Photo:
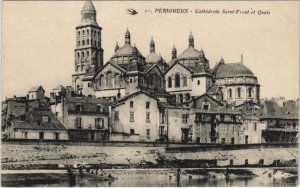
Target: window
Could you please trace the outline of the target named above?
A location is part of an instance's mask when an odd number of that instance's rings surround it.
[[[132,78],[130,78],[130,83],[132,83]]]
[[[172,78],[170,77],[168,77],[168,87],[171,88],[172,86]]]
[[[241,88],[237,88],[237,97],[240,98],[241,98]]]
[[[188,121],[188,114],[182,114],[182,123],[187,123]]]
[[[150,112],[146,112],[146,122],[149,123],[150,123]]]
[[[109,87],[113,86],[112,85],[112,74],[113,73],[109,72],[107,74],[107,80],[105,81],[107,81],[106,85]]]
[[[84,69],[84,65],[81,66],[81,71],[85,70]]]
[[[255,121],[254,126],[254,131],[257,131],[257,123]]]
[[[85,45],[85,41],[83,39],[82,41],[82,45]]]
[[[25,139],[28,139],[28,133],[26,131],[24,134]]]
[[[200,80],[199,81],[198,79],[197,84],[200,85]]]
[[[130,101],[130,108],[133,108],[134,106],[134,101]]]
[[[146,129],[146,136],[149,140],[150,138],[150,129]]]
[[[59,140],[59,133],[53,133],[54,138],[55,140]]]
[[[118,86],[120,83],[119,77],[120,79],[120,77],[118,73],[116,75],[115,73],[114,85]]]
[[[251,98],[252,96],[252,88],[250,88],[252,87],[248,88],[248,97]]]
[[[82,31],[82,35],[85,35],[85,31]]]
[[[175,87],[180,87],[180,76],[181,75],[177,74],[175,76]]]
[[[119,112],[117,111],[115,111],[115,115],[114,120],[117,121],[119,120]]]
[[[49,117],[47,115],[43,115],[45,116],[42,116],[42,122],[48,123],[49,121]]]
[[[203,104],[202,108],[205,110],[208,110],[209,108],[209,104]]]
[[[221,138],[221,144],[225,144],[226,140],[226,138]]]
[[[131,135],[135,134],[135,130],[134,129],[130,129],[130,133]]]
[[[44,139],[44,132],[39,132],[39,139]]]
[[[81,117],[76,117],[75,122],[75,127],[77,128],[81,128]]]
[[[100,37],[100,32],[98,32],[98,37]]]
[[[104,119],[100,118],[95,118],[95,127],[96,129],[100,129],[104,127]]]
[[[130,112],[130,122],[134,122],[134,112]]]
[[[77,45],[80,46],[80,41],[79,42],[78,40]]]
[[[77,59],[80,59],[80,54],[81,53],[77,52]]]
[[[296,129],[296,123],[293,123],[293,129]]]
[[[88,83],[88,87],[91,87],[91,83]]]
[[[83,110],[83,109],[82,105],[76,105],[75,111],[78,112],[84,111]]]
[[[183,103],[183,94],[179,94],[179,102],[182,103]]]
[[[104,75],[100,75],[99,82],[99,86],[104,86]]]
[[[186,87],[187,85],[187,77],[185,75],[183,78],[183,87]]]
[[[89,30],[87,30],[87,35],[89,35]]]
[[[87,45],[89,45],[89,39],[87,39]]]
[[[188,93],[186,93],[185,98],[186,101],[189,101],[190,99],[190,94]]]
[[[85,55],[84,56],[84,52],[82,52],[82,59],[84,59]]]
[[[228,94],[229,98],[232,98],[232,91],[231,87],[228,91]]]
[[[88,52],[87,50],[86,55],[88,58],[90,54],[89,55],[89,51]]]
[[[102,112],[103,110],[102,106],[101,105],[97,105],[96,109],[98,113],[99,112]]]
[[[150,107],[150,102],[146,102],[146,109],[149,109]]]
[[[80,31],[78,31],[77,34],[78,37],[80,37]]]

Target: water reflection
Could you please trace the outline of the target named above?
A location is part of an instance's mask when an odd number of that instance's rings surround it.
[[[26,175],[10,174],[2,174],[2,186],[45,186],[54,187],[58,186],[63,187],[75,186],[82,187],[106,187],[110,186],[115,187],[117,186],[120,187],[124,186],[129,187],[158,186],[198,186],[203,187],[212,186],[216,187],[223,186],[227,187],[232,186],[240,186],[238,187],[249,186],[296,186],[298,182],[297,176],[292,177],[288,178],[279,178],[269,177],[267,173],[265,176],[258,176],[250,178],[248,177],[236,177],[220,176],[212,177],[208,178],[200,175],[190,174],[181,173],[179,177],[175,168],[174,170],[168,169],[149,170],[143,169],[145,170],[106,170],[107,175],[109,172],[118,178],[114,181],[100,181],[96,179],[89,179],[85,177],[80,177],[77,173],[75,178],[71,181],[67,174],[60,174],[58,175],[60,182],[51,182],[47,181],[39,182],[33,182],[30,184],[25,185],[23,181],[21,181],[22,177],[24,179]],[[37,174],[27,174],[28,177],[41,177],[41,175]],[[9,179],[15,181],[3,181],[3,179]],[[47,180],[46,176],[44,180]]]

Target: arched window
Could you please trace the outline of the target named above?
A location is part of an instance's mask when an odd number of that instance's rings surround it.
[[[98,37],[100,37],[100,32],[98,32]]]
[[[168,77],[168,87],[171,88],[172,86],[172,78],[170,77]]]
[[[77,59],[80,59],[80,54],[81,53],[77,52]]]
[[[82,41],[82,45],[85,45],[85,41],[83,39]]]
[[[84,65],[81,66],[81,71],[85,70],[84,69]]]
[[[114,85],[119,86],[120,82],[119,78],[120,78],[119,74],[117,72],[115,75]]]
[[[84,36],[85,35],[85,31],[82,31],[82,35]]]
[[[99,86],[102,87],[104,86],[104,75],[100,75],[99,80]]]
[[[252,96],[252,88],[250,88],[252,87],[248,88],[248,97],[251,98]]]
[[[107,72],[106,76],[107,78],[106,82],[107,81],[106,85],[109,87],[113,86],[112,85],[112,73],[111,72]]]
[[[183,78],[183,87],[186,87],[187,85],[187,77],[185,75]]]
[[[199,81],[198,79],[197,84],[200,85],[200,80]]]
[[[89,35],[89,30],[87,30],[87,35]]]
[[[240,98],[241,98],[241,88],[237,88],[237,97]]]
[[[175,87],[180,87],[180,76],[181,75],[177,74],[175,76]]]
[[[76,66],[75,71],[77,72],[79,70],[79,66],[80,65]]]
[[[80,31],[78,31],[77,34],[78,37],[80,37]]]
[[[183,94],[179,94],[179,99],[180,103],[183,103]]]
[[[89,51],[86,52],[87,57],[89,57]]]
[[[96,48],[97,44],[96,39],[94,42],[94,45]]]
[[[84,53],[83,51],[81,57],[82,55],[82,58],[83,60],[85,56]]]
[[[79,47],[80,45],[80,41],[79,40],[77,44],[78,44]]]
[[[228,97],[231,98],[232,98],[232,91],[231,87],[228,91]]]
[[[89,39],[87,39],[87,45],[89,45]]]
[[[185,98],[186,101],[190,100],[190,94],[188,93],[186,93]]]

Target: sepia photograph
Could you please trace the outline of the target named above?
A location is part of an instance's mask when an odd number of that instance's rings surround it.
[[[300,0],[283,1],[210,1],[202,0],[194,1],[172,0],[168,1],[146,0],[80,0],[76,1],[18,0],[2,0],[1,32],[1,187],[293,187],[298,186],[299,91]]]

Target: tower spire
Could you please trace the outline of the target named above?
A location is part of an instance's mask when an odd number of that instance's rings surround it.
[[[130,33],[128,29],[128,27],[125,34],[125,44],[129,44],[130,45],[131,44],[130,37]]]
[[[116,52],[119,48],[118,42],[116,42],[115,50]]]
[[[151,37],[150,46],[150,53],[155,53],[155,44],[153,38],[154,37]]]
[[[193,47],[194,49],[194,38],[192,32],[193,31],[190,31],[189,40],[189,47]]]
[[[243,54],[241,54],[241,64],[243,64]]]
[[[91,0],[87,0],[84,5],[81,11],[81,16],[82,16],[81,20],[81,24],[79,25],[94,25],[99,27],[97,22],[96,19],[96,11],[94,6]]]

